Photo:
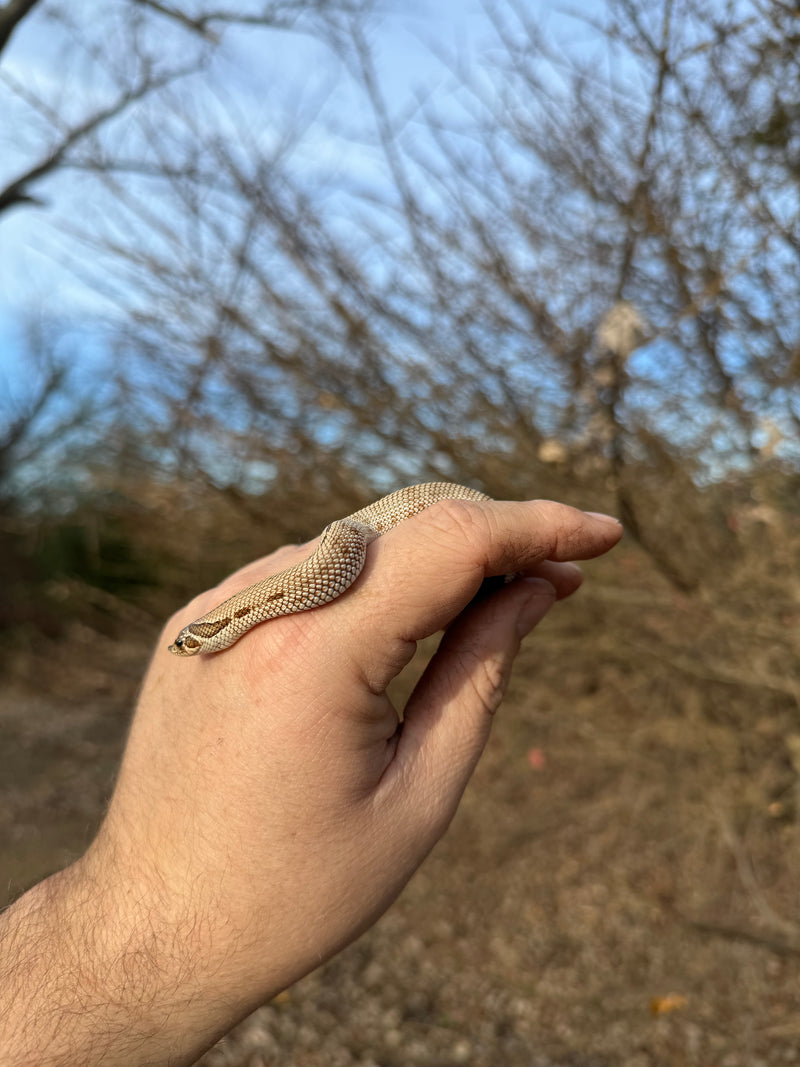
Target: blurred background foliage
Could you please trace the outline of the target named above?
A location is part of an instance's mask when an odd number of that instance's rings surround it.
[[[442,56],[447,81],[410,102],[387,99],[369,34],[377,14],[362,4],[292,2],[250,12],[245,4],[212,11],[136,1],[97,10],[22,3],[5,7],[6,45],[36,17],[60,27],[63,43],[98,68],[61,104],[76,57],[48,91],[13,65],[2,89],[26,133],[26,150],[0,197],[3,210],[32,211],[60,227],[72,268],[99,296],[88,320],[56,319],[43,306],[18,338],[19,382],[6,392],[0,471],[7,559],[24,558],[25,583],[67,574],[87,582],[88,543],[94,541],[91,574],[104,586],[98,529],[111,518],[133,561],[141,508],[165,525],[137,586],[151,585],[153,567],[174,572],[176,554],[191,573],[207,553],[203,541],[175,528],[176,513],[229,507],[244,529],[289,516],[286,535],[308,534],[318,515],[300,516],[311,498],[347,508],[394,485],[432,478],[470,481],[499,496],[591,496],[622,515],[631,534],[675,585],[689,591],[737,547],[737,507],[791,518],[800,447],[799,355],[797,13],[789,4],[607,3],[583,19],[580,47],[538,26],[535,5],[499,3],[484,10],[490,44],[469,59]],[[227,87],[219,53],[235,61],[243,27],[275,48],[280,32],[312,35],[345,88],[301,103],[286,123]],[[51,549],[56,530],[32,549],[28,525],[42,521],[92,528],[81,560]],[[78,174],[82,211],[57,211],[61,184]],[[269,73],[247,90],[270,97]]]
[[[35,293],[6,331],[0,439],[0,624],[8,683],[85,701],[113,690],[102,663],[133,685],[163,619],[178,603],[257,554],[315,535],[326,522],[397,486],[430,479],[460,480],[503,498],[551,497],[621,515],[628,543],[599,565],[565,629],[544,637],[554,696],[586,708],[595,726],[571,718],[551,745],[585,753],[584,771],[626,760],[633,779],[608,802],[623,813],[647,794],[655,760],[677,790],[640,803],[640,830],[681,838],[695,882],[638,888],[724,937],[759,943],[783,956],[800,951],[795,861],[780,858],[798,830],[800,549],[800,8],[789,0],[598,0],[551,19],[556,6],[525,0],[489,0],[481,7],[481,46],[458,52],[435,40],[438,75],[402,97],[387,72],[378,30],[399,8],[356,0],[276,0],[272,3],[130,0],[95,5],[13,0],[0,9],[0,108],[6,117],[0,227],[34,217],[40,242],[69,269],[76,308]],[[292,48],[309,68],[309,89],[287,100],[269,55]],[[46,35],[50,77],[27,76],[22,43]],[[675,867],[665,845],[651,870]],[[706,790],[714,817],[697,805]]]
[[[45,302],[19,326],[0,449],[0,499],[9,583],[28,606],[63,575],[125,598],[163,584],[188,591],[207,556],[212,515],[225,516],[252,552],[255,530],[269,527],[281,536],[309,536],[317,521],[396,485],[433,478],[469,481],[499,496],[553,495],[615,509],[657,568],[680,590],[694,590],[738,553],[742,524],[792,522],[800,457],[798,207],[797,11],[787,3],[641,4],[611,0],[571,20],[573,39],[537,23],[537,5],[499,3],[485,8],[487,46],[466,57],[442,55],[442,81],[410,101],[388,98],[371,36],[380,13],[361,3],[298,2],[205,10],[136,0],[92,8],[10,3],[4,10],[6,47],[38,19],[58,31],[64,75],[45,87],[12,62],[1,89],[24,137],[0,200],[3,212],[37,211],[44,227],[56,227],[71,270],[97,298],[80,317],[48,312]],[[330,57],[331,85],[300,100],[291,116],[270,113],[270,71],[232,88],[224,76],[256,33],[266,52],[283,36],[306,35]],[[70,597],[57,611],[80,611],[81,597]],[[28,618],[49,618],[45,597]]]

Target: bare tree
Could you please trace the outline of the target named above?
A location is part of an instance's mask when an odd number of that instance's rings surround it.
[[[522,488],[515,466],[547,476],[537,459],[544,442],[559,437],[578,469],[609,472],[635,529],[644,527],[626,483],[654,460],[706,475],[755,457],[760,423],[775,400],[786,432],[797,422],[796,333],[788,309],[796,305],[795,222],[780,218],[775,205],[793,180],[790,156],[764,166],[751,149],[771,120],[762,103],[764,56],[783,67],[773,84],[794,85],[795,52],[778,44],[790,40],[791,15],[781,5],[721,19],[693,6],[664,3],[655,11],[633,3],[612,3],[603,37],[627,76],[603,80],[590,61],[568,58],[543,37],[522,5],[493,8],[493,22],[504,53],[475,77],[461,72],[461,114],[426,101],[413,122],[390,113],[360,22],[340,23],[334,43],[373,113],[374,151],[383,156],[385,179],[365,196],[342,183],[313,186],[293,170],[291,136],[267,153],[246,124],[229,122],[233,141],[209,143],[185,99],[177,100],[170,142],[160,141],[161,160],[200,158],[204,166],[177,168],[161,208],[131,194],[123,208],[160,235],[163,255],[114,244],[113,250],[149,294],[136,316],[148,361],[158,360],[153,339],[161,334],[161,365],[176,382],[176,405],[185,437],[191,406],[212,382],[249,411],[248,433],[268,435],[277,448],[323,445],[327,455],[342,441],[355,460],[376,454],[386,466],[494,479],[502,466],[509,490]],[[601,337],[609,313],[617,306],[630,306],[645,328],[616,356]],[[187,220],[199,246],[201,232],[207,257],[199,258],[179,235]],[[347,197],[346,227],[330,205]],[[166,323],[158,300],[170,301]]]
[[[83,212],[84,205],[95,204],[113,218],[115,196],[123,203],[134,182],[149,197],[159,198],[158,186],[218,184],[200,158],[204,147],[200,138],[183,159],[167,158],[167,135],[159,139],[159,123],[176,105],[179,84],[186,83],[186,100],[205,78],[228,33],[242,26],[255,30],[327,37],[338,19],[354,17],[364,5],[358,0],[277,0],[265,3],[228,3],[201,5],[128,0],[93,11],[46,0],[12,0],[0,8],[0,102],[10,143],[0,183],[0,214],[18,206],[48,207],[56,225]],[[61,412],[61,430],[66,437],[77,422],[83,424],[89,444],[90,410],[105,426],[113,404],[105,392],[102,418],[92,401],[98,391],[90,381],[68,383],[68,357],[57,356],[56,317],[43,300],[42,318],[53,315],[53,324],[31,322],[30,330],[38,339],[20,342],[21,362],[41,370],[29,375],[30,387],[24,397],[17,388],[0,398],[2,460],[0,479],[7,496],[32,483],[28,475],[16,476],[21,468],[28,468],[36,481],[45,465],[36,452],[46,456],[56,425],[42,433],[42,410]],[[27,33],[57,69],[49,78],[14,51]],[[142,440],[120,416],[115,438],[120,441]],[[84,336],[103,336],[102,324],[88,325]],[[75,249],[66,252],[79,274],[80,255]]]
[[[695,522],[709,504],[699,485],[759,459],[765,419],[771,420],[780,454],[795,463],[790,440],[798,425],[797,220],[785,206],[796,193],[793,86],[798,85],[793,13],[779,2],[711,12],[702,4],[609,0],[606,21],[595,30],[610,73],[600,74],[596,58],[568,52],[540,30],[525,4],[500,3],[488,9],[497,46],[478,70],[454,63],[448,103],[430,95],[404,111],[386,99],[361,8],[320,4],[306,9],[362,97],[372,180],[307,166],[315,145],[343,144],[332,115],[315,99],[280,132],[259,130],[208,70],[190,88],[168,67],[155,109],[135,111],[137,158],[110,153],[99,131],[84,162],[114,199],[112,220],[85,215],[69,228],[92,249],[81,270],[119,308],[116,371],[121,417],[137,425],[166,469],[239,491],[241,502],[281,480],[281,473],[367,488],[423,476],[464,477],[507,495],[555,491],[568,474],[576,496],[599,485],[615,499],[631,530],[674,584],[692,589],[726,542],[724,515],[707,524],[705,544],[687,552]],[[160,3],[131,2],[123,8],[134,43],[148,40],[137,19],[160,18],[198,44],[198,65],[237,18],[299,27],[299,5],[198,14]],[[150,76],[158,65],[143,43]]]

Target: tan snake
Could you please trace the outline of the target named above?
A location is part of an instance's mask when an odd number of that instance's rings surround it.
[[[246,588],[181,630],[169,651],[178,656],[217,652],[229,647],[254,626],[269,619],[318,607],[339,597],[357,578],[365,563],[367,545],[409,517],[444,499],[462,499],[484,501],[492,498],[476,490],[456,484],[435,482],[411,486],[392,493],[342,519],[332,522],[323,531],[320,542],[313,554],[298,564],[280,571]]]

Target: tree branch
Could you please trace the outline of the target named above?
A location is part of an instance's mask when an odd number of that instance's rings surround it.
[[[42,200],[31,194],[28,188],[31,184],[45,177],[65,162],[66,154],[79,142],[125,111],[131,104],[177,79],[193,72],[196,66],[179,70],[171,71],[157,77],[146,76],[139,85],[122,93],[116,101],[91,115],[82,122],[68,130],[63,136],[61,142],[45,158],[0,190],[0,213],[22,203],[44,204]]]
[[[4,50],[17,26],[36,5],[41,0],[9,0],[0,10],[0,54]]]

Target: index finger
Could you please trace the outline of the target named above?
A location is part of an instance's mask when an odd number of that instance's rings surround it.
[[[399,524],[371,546],[367,562],[352,591],[341,603],[341,610],[351,615],[348,621],[356,631],[364,627],[371,641],[392,637],[415,642],[443,628],[469,603],[486,577],[508,574],[533,574],[544,560],[562,562],[595,558],[610,550],[622,536],[622,527],[616,520],[547,500],[519,502],[471,500],[443,500]]]

